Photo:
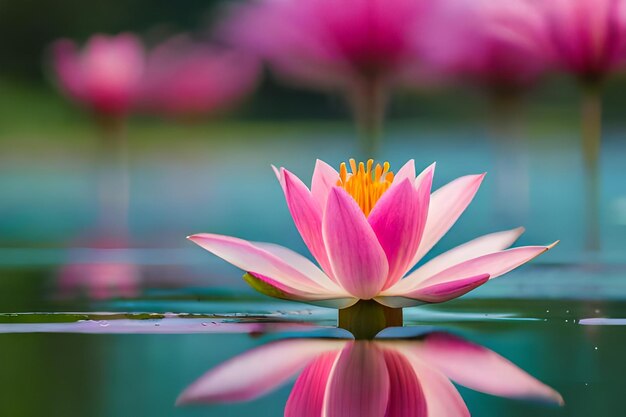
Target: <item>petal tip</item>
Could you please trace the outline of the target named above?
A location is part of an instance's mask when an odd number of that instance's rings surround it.
[[[546,247],[546,251],[551,249],[556,246],[556,245],[560,243],[560,240],[558,240],[556,241],[551,244],[547,246]]]

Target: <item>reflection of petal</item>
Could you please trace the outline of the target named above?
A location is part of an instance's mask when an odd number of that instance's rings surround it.
[[[427,417],[427,406],[421,384],[410,363],[405,356],[396,351],[389,349],[384,349],[384,355],[390,381],[390,390],[386,414],[385,417]],[[430,414],[431,417],[438,416],[435,414]]]
[[[133,263],[109,262],[104,260],[99,262],[83,263],[71,263],[63,266],[59,272],[59,276],[57,284],[59,288],[59,294],[61,298],[73,297],[85,294],[90,298],[96,300],[101,300],[118,297],[131,298],[139,296],[141,291],[141,271],[139,266]]]
[[[412,364],[417,377],[421,382],[429,417],[469,417],[470,413],[463,399],[460,395],[458,391],[446,376],[437,370],[432,368],[421,361],[414,358],[409,358]]]
[[[416,354],[426,362],[438,368],[448,377],[458,383],[474,390],[504,397],[525,398],[539,399],[553,402],[562,403],[563,399],[556,391],[534,378],[506,359],[492,351],[449,334],[439,333],[434,333],[426,337],[424,344],[414,346]]]
[[[388,400],[390,386],[389,377],[384,357],[373,342],[359,341],[345,347],[341,353],[334,368],[329,383],[325,417],[377,417],[384,416]]]
[[[271,391],[284,383],[317,356],[328,351],[339,348],[346,342],[334,340],[319,340],[295,339],[271,343],[252,350],[223,363],[198,379],[183,392],[177,400],[178,404],[239,401],[254,399]]]
[[[339,351],[336,351],[323,354],[308,365],[303,372],[298,378],[293,388],[285,408],[285,417],[321,417],[323,414],[323,409],[326,391],[330,375],[338,357]]]

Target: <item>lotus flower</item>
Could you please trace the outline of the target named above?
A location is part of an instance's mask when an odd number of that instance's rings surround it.
[[[237,238],[212,234],[197,234],[189,237],[193,242],[247,272],[247,280],[257,289],[271,296],[343,309],[352,306],[360,300],[373,300],[387,307],[397,308],[446,301],[457,297],[525,263],[553,246],[530,246],[508,249],[524,230],[519,228],[482,236],[436,257],[412,272],[413,268],[450,228],[472,200],[485,174],[465,176],[452,181],[430,195],[435,165],[430,166],[416,177],[413,159],[409,161],[394,176],[388,163],[374,165],[372,159],[365,164],[350,160],[350,173],[344,162],[338,171],[318,159],[315,169],[310,190],[299,178],[284,168],[275,170],[297,229],[320,267],[305,257],[286,248],[272,244],[251,242]]]
[[[432,70],[498,90],[522,90],[533,84],[549,67],[546,42],[545,23],[539,10],[528,0],[510,0],[504,1],[482,0],[444,0],[439,2],[429,17],[426,33],[430,35],[423,37],[423,57]]]
[[[427,2],[420,0],[346,0],[339,3],[332,0],[258,0],[236,9],[224,27],[224,32],[232,41],[267,60],[277,73],[298,83],[323,88],[344,88],[364,78],[396,79],[410,69],[415,68],[417,45],[416,31],[424,15]]]
[[[550,43],[553,59],[561,68],[591,82],[596,82],[612,71],[623,68],[626,61],[626,2],[619,0],[553,0],[549,1],[539,1],[535,4],[543,11]]]
[[[285,407],[285,417],[319,417],[324,416],[357,417],[399,417],[410,416],[453,417],[470,416],[469,410],[451,380],[474,390],[502,397],[532,399],[562,404],[562,396],[491,350],[446,333],[430,333],[421,340],[364,341],[297,339],[279,341],[251,350],[224,363],[202,376],[180,395],[177,404],[185,404],[246,401],[260,397],[283,385],[293,376],[300,373]]]
[[[261,57],[279,77],[295,85],[328,91],[340,91],[349,103],[362,139],[363,153],[371,156],[377,152],[387,103],[392,89],[400,85],[415,85],[419,72],[419,29],[430,2],[425,0],[270,0],[255,0],[235,8],[221,30],[225,38],[239,47]]]
[[[622,0],[552,0],[536,2],[544,15],[552,58],[555,64],[565,71],[574,75],[579,79],[582,89],[581,111],[582,149],[585,170],[586,240],[586,248],[596,252],[600,247],[600,174],[599,170],[602,130],[602,84],[609,74],[624,69],[626,62],[626,2]]]
[[[140,42],[133,34],[125,33],[115,36],[95,35],[90,38],[82,51],[78,51],[74,42],[69,40],[61,40],[56,42],[53,48],[54,68],[56,72],[60,86],[65,93],[73,99],[89,107],[98,113],[110,116],[120,116],[126,114],[135,104],[144,69],[144,52]]]
[[[153,112],[177,116],[198,116],[227,108],[233,105],[256,86],[260,68],[258,61],[249,55],[236,51],[193,42],[185,36],[178,36],[167,41],[150,52],[147,63],[147,68],[142,90],[142,100],[144,107]]]

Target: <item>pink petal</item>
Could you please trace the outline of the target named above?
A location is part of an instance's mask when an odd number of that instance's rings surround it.
[[[418,188],[426,176],[434,177],[434,173],[436,168],[436,162],[433,162],[433,163],[423,170],[415,179],[414,184],[415,182],[415,187]]]
[[[271,166],[274,173],[278,180],[280,185],[283,190],[284,193],[285,191],[285,184],[284,175],[283,171],[278,169],[275,165],[272,164]]]
[[[273,254],[252,244],[245,240],[232,237],[210,234],[198,234],[189,237],[190,240],[212,253],[244,271],[264,275],[288,287],[300,292],[331,293],[304,273]]]
[[[285,195],[289,209],[297,229],[308,248],[325,272],[333,279],[332,271],[322,236],[322,211],[304,183],[296,176],[284,169],[281,170],[284,177],[284,185]]]
[[[465,261],[509,248],[519,237],[524,232],[524,228],[520,227],[515,229],[485,235],[458,246],[434,258],[419,268],[411,274],[411,279],[420,280],[424,280],[450,267]]]
[[[321,417],[323,414],[323,406],[331,372],[339,356],[339,352],[333,351],[321,355],[310,363],[298,378],[292,390],[286,405],[284,415],[286,417]]]
[[[250,400],[261,396],[277,388],[298,372],[317,356],[341,348],[345,342],[337,340],[327,340],[295,339],[271,343],[249,351],[233,358],[209,371],[184,390],[177,400],[178,404],[225,402]]]
[[[340,309],[349,307],[355,304],[359,300],[347,294],[343,289],[341,293],[327,292],[314,292],[304,291],[284,284],[273,279],[254,272],[250,272],[244,276],[244,279],[252,288],[261,293],[275,298],[305,302],[311,304],[331,308]]]
[[[84,77],[80,66],[79,55],[75,43],[69,40],[64,39],[56,42],[52,47],[53,57],[53,65],[61,87],[72,97],[80,99],[84,97]]]
[[[311,193],[315,201],[317,201],[320,208],[322,211],[326,206],[326,202],[331,189],[336,185],[339,178],[339,175],[337,171],[325,162],[318,159],[316,162],[315,168],[313,174],[311,186]]]
[[[428,278],[424,278],[419,274],[419,269],[407,277],[381,295],[398,295],[407,296],[417,291],[433,285],[486,274],[490,275],[491,280],[512,270],[533,259],[554,246],[555,244],[548,246],[531,246],[514,248],[485,255],[465,261],[444,270]]]
[[[273,243],[257,242],[252,242],[253,245],[274,255],[304,274],[310,279],[321,286],[333,292],[340,293],[347,295],[347,293],[333,281],[316,265],[310,260],[304,256],[290,249]]]
[[[531,376],[508,360],[490,350],[452,335],[441,333],[434,333],[426,337],[425,342],[419,346],[418,354],[426,361],[439,369],[449,378],[462,385],[474,390],[498,396],[506,397],[544,400],[563,404],[563,399],[556,391]]]
[[[389,376],[390,384],[390,393],[385,417],[426,417],[428,413],[426,401],[420,382],[410,362],[400,353],[394,350],[388,349],[384,349],[384,356]]]
[[[425,228],[419,248],[412,262],[412,266],[416,264],[445,234],[452,226],[471,202],[477,191],[483,179],[485,174],[479,175],[472,175],[461,177],[447,184],[434,192],[431,197],[430,202],[428,216]]]
[[[452,383],[440,372],[415,357],[407,356],[412,365],[416,375],[420,382],[426,402],[429,417],[470,417],[470,413],[462,398]]]
[[[393,182],[396,183],[401,183],[405,179],[409,179],[412,183],[416,177],[415,164],[413,159],[411,159],[395,174]]]
[[[334,274],[341,286],[353,296],[363,299],[370,299],[380,292],[387,278],[388,266],[386,255],[365,216],[353,198],[344,190],[338,187],[333,187],[329,196],[323,220],[323,233],[324,239]]]
[[[421,288],[440,283],[452,281],[462,277],[475,276],[482,274],[489,274],[491,279],[495,278],[508,272],[522,265],[550,249],[553,245],[548,246],[531,246],[514,248],[486,255],[463,262],[445,270],[422,282],[419,286]]]
[[[368,217],[368,221],[377,237],[380,244],[386,254],[389,267],[389,272],[384,288],[389,287],[397,282],[404,274],[417,250],[425,224],[430,194],[430,186],[431,182],[427,180],[417,191],[410,179],[406,178],[402,182],[394,186],[381,197]]]
[[[396,296],[387,296],[377,297],[376,300],[382,304],[390,307],[397,308],[407,307],[417,305],[424,303],[438,303],[447,301],[459,297],[480,286],[489,280],[489,274],[482,274],[477,276],[450,281],[432,285],[417,289],[417,290]]]
[[[327,393],[326,412],[325,416],[332,417],[380,417],[385,415],[389,396],[390,382],[383,354],[372,342],[364,341],[357,341],[345,347],[341,353],[332,373]]]

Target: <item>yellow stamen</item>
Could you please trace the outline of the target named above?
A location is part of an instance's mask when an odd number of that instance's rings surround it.
[[[377,164],[374,167],[374,162],[371,158],[365,165],[362,161],[358,165],[354,159],[350,159],[349,163],[351,171],[349,174],[345,163],[341,163],[339,173],[339,178],[337,185],[346,190],[354,199],[358,204],[366,216],[368,216],[376,203],[387,189],[391,186],[394,178],[393,172],[389,172],[390,164],[385,161],[383,165]]]

